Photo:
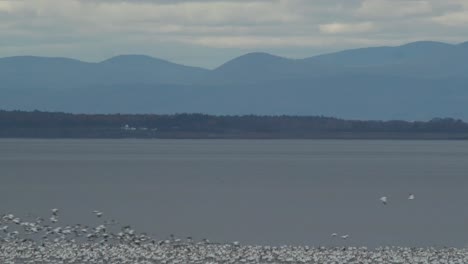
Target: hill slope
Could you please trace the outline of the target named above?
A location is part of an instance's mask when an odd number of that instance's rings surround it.
[[[12,57],[0,59],[0,108],[7,109],[58,111],[94,113],[165,113],[196,112],[211,114],[268,114],[323,115],[357,119],[429,119],[435,117],[450,117],[468,119],[468,45],[464,43],[456,45],[427,41],[411,43],[396,47],[376,47],[351,50],[294,60],[263,53],[251,53],[234,59],[213,70],[185,66],[142,55],[122,55],[97,63],[90,63],[64,58]]]

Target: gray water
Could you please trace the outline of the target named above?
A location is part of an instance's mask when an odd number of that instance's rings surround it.
[[[51,207],[62,209],[61,221],[71,224],[95,222],[91,210],[103,210],[107,219],[114,219],[161,238],[174,234],[179,237],[192,236],[196,239],[208,238],[213,241],[223,242],[236,240],[250,244],[335,245],[361,245],[370,246],[391,245],[414,246],[464,246],[468,244],[468,141],[409,141],[261,140],[33,140],[12,139],[0,141],[0,214],[10,212],[25,216],[48,216]],[[329,237],[332,232],[351,235],[347,241]],[[386,207],[379,202],[379,196],[389,196],[389,203]],[[416,201],[407,200],[409,192],[416,194]]]

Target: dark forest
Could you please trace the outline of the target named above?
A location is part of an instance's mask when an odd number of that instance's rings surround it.
[[[217,116],[201,114],[179,114],[169,115],[147,114],[76,114],[53,112],[0,111],[0,137],[5,138],[167,138],[206,139],[212,138],[241,139],[468,139],[468,124],[460,120],[449,118],[436,118],[429,121],[371,121],[349,120],[319,116],[256,116],[252,115],[238,116]]]

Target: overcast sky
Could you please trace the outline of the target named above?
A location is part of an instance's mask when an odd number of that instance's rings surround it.
[[[307,57],[321,53],[357,47],[396,45],[418,40],[433,40],[454,43],[468,41],[468,0],[226,0],[222,1],[214,0],[59,0],[0,0],[0,57],[19,55],[64,56],[89,61],[97,61],[121,54],[145,54],[185,64],[212,68],[229,59],[247,52],[264,51],[287,57],[298,58]]]

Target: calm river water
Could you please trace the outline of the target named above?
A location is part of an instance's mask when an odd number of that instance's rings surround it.
[[[104,211],[106,219],[114,219],[161,238],[174,234],[180,237],[192,236],[196,239],[208,238],[213,241],[223,242],[236,240],[251,244],[364,245],[468,246],[468,141],[428,141],[250,140],[35,140],[9,139],[0,141],[0,214],[10,212],[26,217],[41,216],[47,217],[51,208],[61,208],[61,221],[71,224],[97,222],[91,211],[96,209]],[[329,236],[333,233],[350,235],[346,241]],[[378,201],[380,196],[387,196],[390,202],[385,206]],[[412,202],[407,199],[410,192],[417,196]]]

